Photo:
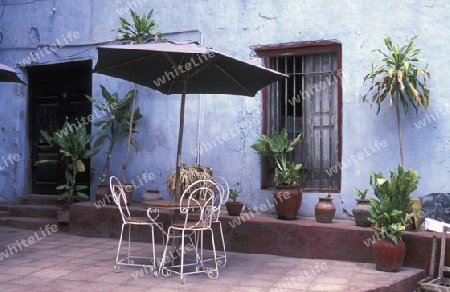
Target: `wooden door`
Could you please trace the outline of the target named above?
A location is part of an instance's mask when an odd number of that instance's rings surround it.
[[[92,89],[92,61],[79,61],[58,64],[37,66],[30,67],[28,71],[29,75],[29,135],[31,144],[32,164],[32,194],[57,194],[55,187],[65,183],[63,164],[34,166],[35,161],[43,159],[54,159],[58,157],[58,153],[42,137],[40,130],[44,130],[51,134],[61,128],[65,121],[75,124],[90,115],[92,110],[91,104],[84,95],[91,95]],[[78,174],[78,180],[80,184],[90,185],[90,164],[87,160],[86,172]],[[88,132],[90,132],[91,126],[87,124]]]

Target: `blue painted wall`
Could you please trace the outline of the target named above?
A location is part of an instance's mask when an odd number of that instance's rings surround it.
[[[11,4],[0,7],[0,34],[0,62],[14,67],[33,52],[40,53],[48,45],[66,42],[66,46],[49,53],[45,51],[37,64],[80,58],[92,58],[96,64],[96,46],[116,39],[119,15],[129,17],[125,11],[130,7],[141,14],[154,9],[154,16],[162,32],[186,32],[171,35],[179,39],[188,38],[252,63],[262,64],[249,47],[255,45],[326,39],[336,39],[342,43],[343,57],[343,161],[372,148],[376,150],[344,168],[342,176],[342,192],[335,195],[338,215],[344,215],[343,209],[351,210],[355,197],[351,190],[355,187],[367,188],[371,170],[386,172],[395,169],[399,160],[395,112],[386,105],[377,117],[375,109],[361,102],[361,95],[367,87],[361,83],[376,55],[370,52],[374,49],[383,47],[383,39],[387,34],[396,42],[405,43],[412,35],[419,35],[415,45],[422,49],[422,57],[429,62],[431,98],[429,110],[402,116],[405,142],[406,166],[418,170],[421,176],[418,190],[413,194],[420,197],[430,193],[449,192],[450,162],[446,152],[450,140],[449,103],[446,97],[449,87],[447,80],[450,61],[446,48],[450,30],[450,23],[447,16],[450,6],[447,2],[399,1],[379,4],[374,1],[243,1],[181,1],[115,0],[105,1],[85,0],[75,1],[53,0]],[[260,158],[249,146],[255,142],[261,130],[261,100],[259,92],[255,97],[201,95],[202,118],[200,145],[213,144],[201,157],[201,164],[212,167],[215,174],[224,176],[234,188],[238,183],[243,190],[242,197],[250,207],[258,207],[271,197],[271,192],[260,190]],[[145,116],[139,125],[141,152],[131,155],[128,178],[137,182],[144,172],[155,174],[156,179],[149,184],[137,189],[135,195],[137,201],[146,188],[159,188],[163,193],[167,193],[164,182],[174,169],[178,127],[179,95],[167,96],[141,86],[137,102]],[[0,109],[1,158],[11,154],[18,154],[21,158],[18,163],[0,170],[0,199],[13,200],[29,192],[29,158],[26,129],[27,117],[27,90],[24,85],[0,84],[3,105]],[[187,101],[183,162],[194,163],[197,158],[192,154],[197,147],[200,95],[189,95]],[[93,96],[100,96],[99,85],[103,84],[111,91],[117,91],[122,95],[134,87],[131,83],[93,74]],[[319,194],[304,194],[301,215],[311,215]],[[124,155],[122,151],[112,158],[118,176]],[[100,169],[103,158],[99,155],[92,159],[92,167]],[[215,137],[230,132],[230,139],[219,144]],[[376,141],[383,142],[386,147],[374,148]],[[78,38],[68,39],[69,32],[79,34]],[[426,121],[420,129],[414,124],[420,120]],[[26,79],[26,70],[21,70],[21,76]]]

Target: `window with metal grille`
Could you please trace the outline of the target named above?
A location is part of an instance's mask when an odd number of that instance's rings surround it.
[[[274,131],[280,131],[283,127],[287,128],[291,140],[301,132],[302,136],[301,141],[293,152],[290,158],[297,162],[303,164],[299,179],[304,192],[339,192],[341,184],[341,134],[342,116],[341,61],[341,44],[336,41],[316,41],[254,47],[255,52],[264,59],[265,66],[286,74],[290,77],[274,83],[263,93],[263,133],[269,135]],[[273,183],[273,175],[271,162],[266,159],[263,162],[263,176],[262,187],[270,187]]]

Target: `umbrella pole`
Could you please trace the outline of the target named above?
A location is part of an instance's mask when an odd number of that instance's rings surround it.
[[[184,80],[183,81],[183,86],[180,109],[180,116],[179,131],[178,142],[176,164],[175,190],[175,201],[179,201],[181,197],[181,156],[183,139],[184,121],[184,114],[185,102],[187,87],[187,79],[186,79]]]

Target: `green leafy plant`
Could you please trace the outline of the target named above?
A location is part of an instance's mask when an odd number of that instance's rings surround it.
[[[263,156],[267,156],[273,159],[275,163],[275,171],[274,182],[276,186],[292,186],[298,184],[298,176],[302,166],[302,164],[298,164],[287,159],[287,153],[291,152],[300,141],[301,133],[289,144],[287,129],[284,127],[280,133],[273,131],[271,137],[264,135],[259,135],[259,143],[251,145],[251,148],[261,155]]]
[[[377,232],[384,238],[388,238],[396,244],[397,244],[405,227],[406,222],[410,220],[413,215],[412,213],[408,213],[410,209],[411,203],[409,195],[417,188],[419,176],[417,171],[411,170],[405,171],[400,164],[395,171],[390,171],[390,181],[384,178],[383,174],[372,172],[370,179],[370,183],[377,199],[370,199],[370,215],[369,220],[373,229]]]
[[[36,166],[47,164],[55,164],[62,160],[64,166],[64,170],[66,183],[62,185],[57,186],[56,189],[62,191],[62,193],[59,198],[60,204],[67,205],[73,202],[74,198],[89,200],[89,196],[82,191],[89,187],[85,185],[77,185],[77,175],[79,167],[84,168],[84,163],[81,161],[88,159],[98,153],[99,149],[89,149],[93,136],[87,133],[85,124],[79,123],[76,127],[76,125],[65,122],[62,129],[50,135],[44,130],[40,131],[45,141],[58,150],[60,156],[60,160],[40,160],[35,163]]]
[[[404,160],[403,141],[401,127],[400,104],[403,108],[406,115],[411,105],[415,108],[416,112],[422,107],[428,108],[430,93],[427,87],[426,82],[430,75],[426,70],[418,67],[418,62],[425,62],[416,56],[421,52],[414,45],[415,36],[410,39],[409,43],[403,46],[399,46],[392,43],[390,36],[383,39],[388,52],[384,52],[379,49],[374,50],[382,55],[380,63],[376,65],[372,64],[372,71],[364,77],[364,82],[370,79],[371,85],[368,91],[363,97],[363,102],[371,98],[371,103],[377,104],[377,115],[380,111],[381,103],[387,98],[391,106],[394,104],[396,111],[397,123],[400,151],[401,165],[404,165]]]
[[[354,188],[353,191],[361,200],[365,200],[367,195],[368,189],[361,190],[356,188]]]
[[[142,44],[154,41],[166,41],[162,37],[163,33],[153,33],[152,31],[158,27],[158,26],[152,18],[153,10],[141,17],[130,8],[131,19],[132,17],[132,23],[130,23],[124,18],[120,17],[119,19],[121,26],[118,31],[121,36],[122,44]],[[132,139],[131,137],[132,133],[132,126],[129,130],[126,154],[124,163],[122,164],[121,171],[121,178],[122,182],[126,182],[126,171],[129,161],[130,147]],[[135,89],[131,104],[131,114],[129,117],[129,124],[133,125],[135,118],[136,99],[137,97],[138,87],[136,83],[134,85]]]
[[[120,100],[117,93],[110,93],[104,86],[100,85],[102,93],[103,101],[99,99],[88,96],[85,97],[93,103],[100,112],[101,116],[106,118],[99,121],[94,122],[94,126],[98,127],[96,134],[97,138],[94,143],[94,147],[98,147],[104,143],[106,138],[109,142],[108,150],[106,153],[106,159],[99,177],[99,184],[104,184],[107,176],[110,170],[110,163],[115,144],[120,137],[122,132],[127,134],[131,129],[132,133],[138,134],[139,132],[135,129],[135,125],[130,124],[130,117],[132,113],[130,109],[131,103],[136,94],[136,90],[131,90]],[[143,117],[140,111],[139,107],[134,109],[134,121],[140,120]],[[130,136],[130,143],[134,148],[137,153],[139,149],[139,145],[137,141],[134,137]],[[124,177],[121,178],[124,182]]]
[[[156,29],[158,26],[154,20],[152,19],[153,9],[145,15],[144,13],[141,17],[131,9],[130,10],[131,17],[133,21],[133,24],[130,24],[125,18],[121,17],[119,18],[121,26],[118,30],[120,39],[123,41],[122,44],[141,44],[150,42],[163,40],[163,34],[159,32],[155,33],[151,32]]]
[[[242,191],[241,189],[237,190],[238,189],[230,189],[229,194],[229,199],[233,202],[238,202],[236,201],[239,196],[239,195]]]

